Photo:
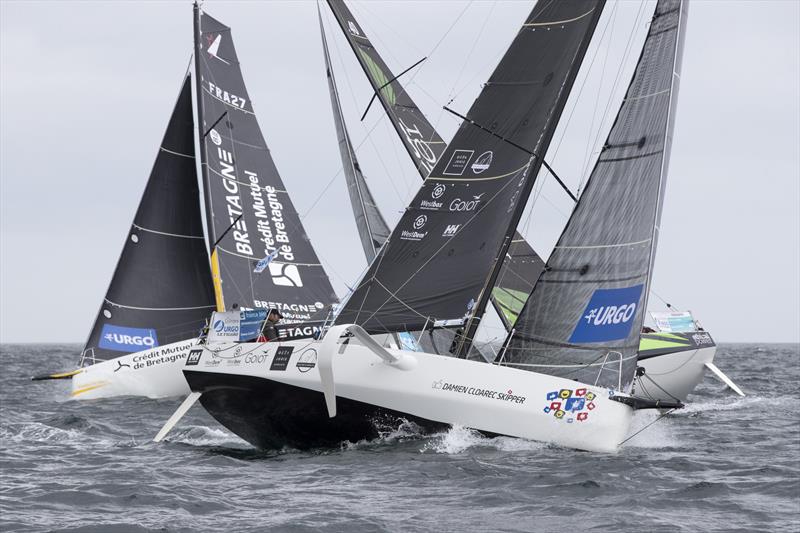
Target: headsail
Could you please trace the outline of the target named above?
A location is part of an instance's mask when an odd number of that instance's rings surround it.
[[[498,257],[502,261],[508,249],[541,161],[530,153],[544,155],[602,9],[603,1],[585,1],[540,2],[533,10],[479,96],[452,141],[443,154],[337,319],[337,323],[356,322],[372,332],[419,330],[427,323],[438,320],[462,322],[487,295],[487,290],[499,270]]]
[[[284,316],[284,323],[305,323],[292,336],[311,334],[310,325],[323,321],[336,297],[329,280],[310,242],[271,157],[255,116],[243,79],[230,28],[196,8],[196,69],[200,77],[198,85],[203,178],[218,309],[231,308],[234,303],[243,308],[278,308]],[[279,253],[262,274],[252,272],[257,262],[277,249]]]
[[[195,160],[190,76],[184,82],[140,203],[107,292],[85,347],[84,363],[111,359],[127,352],[135,352],[197,336],[214,307],[213,290],[202,224]]]
[[[363,175],[359,165],[345,125],[335,79],[333,74],[327,42],[322,24],[321,14],[318,12],[322,40],[330,95],[340,152],[343,163],[343,170],[361,241],[368,263],[374,259],[378,251],[390,234],[390,230],[376,204]]]
[[[687,6],[679,0],[659,0],[636,69],[619,112],[585,189],[521,314],[502,360],[507,364],[605,386],[627,388],[634,378],[639,340],[651,277],[670,149]]]
[[[404,89],[400,78],[396,78],[373,45],[343,0],[328,0],[329,5],[387,114],[422,178],[426,178],[446,148],[446,143]],[[503,267],[492,292],[492,300],[507,329],[514,322],[535,282],[544,267],[544,262],[522,236],[517,233],[503,263]],[[363,217],[353,203],[360,233],[370,229],[360,222]],[[388,235],[372,230],[372,239],[381,245]],[[371,196],[366,183],[362,183],[362,195]],[[348,185],[353,199],[353,186]],[[368,261],[373,260],[374,254],[368,257]],[[362,243],[366,237],[362,234]]]

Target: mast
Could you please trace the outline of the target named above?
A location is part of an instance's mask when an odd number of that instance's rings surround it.
[[[204,189],[209,191],[208,174],[206,169],[207,153],[205,144],[203,141],[205,125],[203,107],[201,69],[200,68],[200,59],[202,54],[201,31],[201,13],[199,1],[195,0],[193,7],[193,29],[194,41],[193,46],[194,54],[195,77],[194,75],[195,86],[197,117],[197,132],[199,140],[200,156],[200,166]],[[212,207],[210,202],[205,201],[206,216],[207,220],[209,252],[213,253],[213,247],[216,240],[214,233],[214,229],[212,213]]]

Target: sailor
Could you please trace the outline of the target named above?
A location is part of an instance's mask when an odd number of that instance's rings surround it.
[[[258,341],[261,342],[274,341],[279,339],[277,324],[284,316],[275,308],[271,308],[262,328],[262,333],[259,337]]]

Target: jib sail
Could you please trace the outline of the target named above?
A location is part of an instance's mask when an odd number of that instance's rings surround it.
[[[318,12],[330,96],[345,179],[363,249],[369,263],[374,259],[379,249],[388,237],[390,232],[389,228],[377,206],[369,189],[359,165],[347,130],[345,125],[336,84],[332,69],[327,42],[322,24],[322,17]]]
[[[337,318],[338,323],[355,322],[372,332],[415,330],[434,322],[463,323],[464,318],[475,315],[477,306],[484,305],[500,268],[497,260],[505,257],[541,161],[535,154],[544,155],[602,9],[602,1],[566,1],[537,4],[470,110],[466,121],[461,126],[366,274]]]
[[[83,363],[88,364],[198,336],[214,306],[214,295],[202,224],[195,160],[190,76],[186,77],[175,106],[144,192],[109,287],[85,347]]]
[[[651,277],[674,120],[674,110],[679,80],[680,61],[686,18],[686,5],[679,0],[659,0],[636,69],[619,112],[586,187],[521,314],[502,360],[505,364],[610,387],[627,389],[634,379],[640,335]]]
[[[201,158],[218,310],[230,309],[235,305],[246,308],[278,308],[284,316],[284,324],[297,323],[297,328],[282,328],[290,337],[312,334],[312,326],[321,324],[336,298],[329,280],[310,242],[271,157],[255,116],[252,103],[246,89],[232,38],[231,29],[195,7],[196,69],[199,75],[198,85]],[[253,272],[257,262],[277,250],[277,254],[262,273]]]
[[[331,9],[400,138],[424,181],[446,148],[446,144],[402,86],[401,80],[395,76],[383,60],[350,10],[342,0],[328,0]],[[544,267],[544,262],[522,236],[517,233],[503,263],[503,268],[492,292],[492,301],[507,328],[514,322],[535,282]],[[379,226],[367,226],[361,222],[365,217],[359,213],[358,205],[354,203],[354,210],[362,240],[366,239],[362,232],[372,230],[371,240],[379,243],[378,248],[389,235],[381,232]],[[363,196],[372,197],[364,181],[361,190]],[[354,188],[348,184],[352,200]],[[368,254],[368,262],[375,257]]]

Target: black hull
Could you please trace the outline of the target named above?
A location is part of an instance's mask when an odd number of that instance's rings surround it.
[[[403,413],[344,398],[337,397],[337,417],[329,418],[322,393],[261,378],[247,376],[184,370],[184,374],[193,392],[203,392],[199,402],[220,423],[232,432],[256,447],[264,449],[279,449],[286,446],[301,449],[324,447],[334,447],[345,441],[354,442],[378,438],[380,427],[397,428],[401,420],[411,421],[427,432],[441,431],[450,426]]]

